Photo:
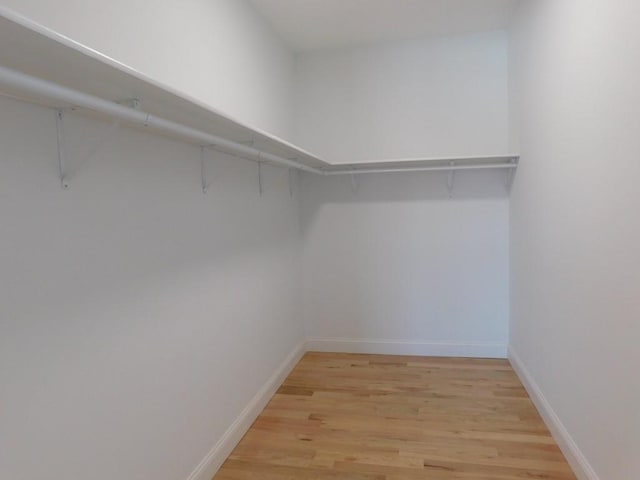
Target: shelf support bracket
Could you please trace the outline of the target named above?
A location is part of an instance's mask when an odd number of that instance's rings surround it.
[[[449,198],[452,198],[455,178],[455,171],[453,168],[449,171],[447,181],[447,188],[449,196]],[[455,166],[455,162],[451,161],[449,166],[453,167]]]
[[[202,193],[205,194],[207,193],[209,185],[207,184],[206,175],[205,152],[205,146],[200,146],[200,159],[201,183]]]
[[[70,170],[67,164],[68,158],[65,147],[64,124],[64,111],[60,109],[56,109],[56,116],[57,150],[59,171],[62,188],[69,189],[69,180],[75,172]],[[103,136],[98,141],[95,145],[86,155],[80,166],[84,165],[87,162],[100,150],[120,125],[120,121],[114,121]]]
[[[259,195],[261,196],[263,195],[262,176],[262,162],[258,161],[258,187]]]
[[[505,185],[507,192],[510,192],[513,182],[515,174],[516,166],[515,168],[516,162],[516,158],[512,158],[510,161],[512,167],[508,169],[507,174],[506,184]]]
[[[128,98],[115,102],[117,103],[132,109],[134,110],[141,111],[142,109],[142,104],[140,99],[136,98]]]
[[[66,190],[69,186],[66,176],[66,162],[64,144],[64,115],[63,110],[59,109],[56,112],[56,123],[57,145],[57,151],[59,174],[62,188]]]

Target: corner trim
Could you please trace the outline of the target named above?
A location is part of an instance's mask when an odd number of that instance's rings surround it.
[[[567,460],[572,469],[579,480],[600,480],[598,476],[562,422],[522,361],[511,345],[508,350],[508,358],[511,363],[513,368],[520,379],[551,433]]]
[[[447,342],[425,342],[405,340],[370,339],[332,338],[307,338],[307,351],[335,352],[346,353],[361,353],[399,355],[439,356],[448,357],[491,358],[507,358],[507,345],[497,343],[469,343]]]
[[[189,476],[186,480],[211,480],[227,458],[262,411],[289,374],[302,357],[306,351],[306,343],[302,342],[291,352],[276,371],[260,389],[236,419],[217,442],[205,457]]]

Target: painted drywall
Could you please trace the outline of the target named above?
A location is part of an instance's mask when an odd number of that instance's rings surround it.
[[[420,38],[457,35],[506,29],[513,9],[520,0],[427,0],[348,0],[293,1],[289,0],[249,0],[274,25],[295,52],[328,49],[335,49]]]
[[[2,223],[0,245],[0,478],[18,480],[45,478],[56,480],[80,479],[185,480],[303,338],[299,299],[300,233],[298,199],[289,195],[287,169],[263,166],[263,197],[259,196],[256,163],[211,153],[208,162],[210,189],[206,196],[201,191],[198,147],[126,129],[116,131],[91,159],[85,158],[109,129],[107,124],[70,115],[65,123],[66,143],[71,166],[70,189],[63,191],[58,176],[54,111],[0,98],[0,216]]]
[[[357,176],[357,191],[353,191],[349,177],[321,178],[304,174],[301,188],[303,192],[304,270],[304,312],[307,335],[319,349],[391,353],[475,356],[505,356],[508,331],[508,202],[503,173],[457,173],[452,199],[447,195],[447,173],[429,173]]]
[[[112,0],[105,2],[89,2],[81,0],[2,0],[1,4],[27,17],[136,69],[157,81],[183,92],[245,123],[286,138],[292,137],[292,119],[293,57],[277,36],[257,12],[244,0],[191,0],[151,2],[147,0]]]
[[[296,56],[295,79],[295,119],[294,140],[302,146],[336,162],[348,162],[391,158],[455,156],[508,153],[508,93],[507,36],[503,31],[474,35],[418,40],[386,45],[300,54]]]
[[[306,329],[314,348],[425,354],[504,356],[506,352],[508,317],[508,203],[504,172],[457,173],[453,198],[448,198],[446,172],[358,176],[355,193],[349,177],[323,178],[304,175],[302,216],[304,236],[304,312]],[[300,54],[296,58],[296,142],[333,160],[352,162],[368,159],[481,154],[507,152],[508,141],[507,38],[505,33],[495,33],[413,41],[381,46]]]
[[[511,55],[514,130],[520,132],[521,163],[514,183],[511,201],[511,326],[510,345],[567,433],[563,443],[575,446],[570,456],[579,460],[576,470],[581,479],[626,480],[640,477],[640,413],[640,383],[638,379],[640,324],[640,217],[637,213],[640,197],[637,183],[640,176],[640,116],[640,58],[638,54],[640,5],[635,1],[540,0],[523,4],[514,25]]]

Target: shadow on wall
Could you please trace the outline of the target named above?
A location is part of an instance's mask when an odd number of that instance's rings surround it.
[[[300,188],[303,198],[302,223],[305,228],[313,223],[318,209],[324,204],[397,203],[434,202],[438,203],[468,201],[509,199],[509,179],[507,169],[460,171],[455,172],[452,190],[448,188],[449,173],[445,171],[441,172],[409,172],[345,175],[322,177],[307,173],[301,173]]]

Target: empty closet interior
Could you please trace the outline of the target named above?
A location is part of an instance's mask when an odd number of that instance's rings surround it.
[[[633,1],[525,0],[188,0],[179,2],[0,0],[0,478],[10,480],[53,479],[210,480],[280,388],[299,394],[295,367],[341,382],[352,364],[374,369],[393,355],[404,357],[398,380],[413,366],[473,369],[495,380],[512,367],[534,403],[518,411],[523,423],[537,410],[578,480],[630,480],[640,476],[639,351],[640,222],[634,212],[638,203],[640,104],[639,5]],[[506,465],[505,479],[526,478],[526,467]],[[480,478],[442,467],[434,478]],[[342,475],[304,478],[419,478],[393,476],[359,477],[345,470]]]

